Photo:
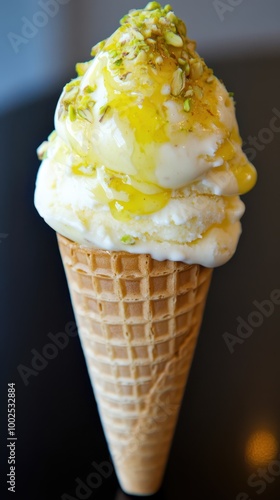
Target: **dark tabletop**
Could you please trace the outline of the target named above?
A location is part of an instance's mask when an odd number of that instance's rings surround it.
[[[216,63],[212,61],[215,72],[235,94],[239,124],[246,150],[258,170],[258,183],[254,190],[244,197],[247,209],[243,219],[243,234],[235,257],[226,265],[215,270],[196,353],[189,379],[162,489],[156,498],[177,500],[185,498],[193,500],[252,500],[257,498],[275,500],[280,498],[280,308],[279,300],[280,280],[279,254],[280,176],[279,160],[280,120],[280,57],[266,58],[260,56],[256,59],[242,59]],[[48,333],[64,332],[67,324],[74,321],[67,287],[54,233],[40,218],[33,207],[34,183],[39,164],[34,151],[52,130],[54,109],[60,91],[55,95],[27,104],[0,117],[1,166],[0,171],[0,261],[1,391],[0,398],[1,438],[1,499],[12,498],[23,500],[128,499],[120,490],[114,473],[103,479],[99,487],[76,496],[77,477],[84,482],[93,470],[92,464],[110,460],[78,337],[73,337],[41,371],[32,373],[31,360],[35,350],[40,354],[49,341]],[[16,383],[16,493],[7,493],[7,384]],[[27,368],[26,377],[20,376]]]

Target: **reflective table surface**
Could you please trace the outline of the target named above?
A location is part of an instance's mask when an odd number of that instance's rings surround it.
[[[234,91],[241,134],[246,143],[244,147],[258,170],[259,180],[254,190],[243,198],[247,208],[243,220],[243,233],[236,255],[228,264],[215,270],[196,352],[187,386],[162,488],[155,498],[169,500],[183,499],[202,500],[213,498],[217,500],[280,499],[280,234],[279,230],[280,192],[279,144],[280,140],[280,57],[269,58],[241,59],[211,64],[216,74],[222,77],[229,91]],[[110,472],[110,460],[78,337],[72,334],[66,347],[59,347],[46,362],[40,356],[47,344],[52,343],[52,336],[64,331],[74,320],[67,287],[54,233],[40,218],[33,207],[34,182],[39,164],[34,151],[53,129],[53,115],[58,93],[5,114],[0,119],[1,163],[0,171],[1,365],[1,446],[2,498],[14,498],[7,490],[6,479],[8,471],[7,422],[7,386],[13,381],[16,385],[16,498],[23,500],[111,499],[120,500],[130,498],[120,490],[114,471]],[[89,480],[90,475],[100,467],[103,471],[94,487]]]

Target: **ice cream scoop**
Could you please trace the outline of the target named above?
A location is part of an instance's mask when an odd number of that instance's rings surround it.
[[[49,225],[65,236],[86,246],[95,246],[110,250],[128,250],[132,252],[147,252],[160,261],[167,258],[211,266],[221,265],[233,255],[241,232],[240,220],[245,207],[238,197],[251,189],[256,182],[256,171],[244,154],[236,120],[233,98],[195,50],[195,43],[187,37],[185,25],[174,13],[169,5],[163,8],[156,2],[152,2],[143,10],[133,10],[121,20],[121,25],[114,34],[93,48],[91,61],[77,65],[78,77],[65,86],[57,106],[55,117],[55,131],[39,149],[43,161],[38,175],[35,202],[37,209]]]

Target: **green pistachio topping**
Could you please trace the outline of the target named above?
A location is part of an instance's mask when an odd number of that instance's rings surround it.
[[[164,11],[168,13],[168,12],[173,11],[173,9],[171,5],[169,4],[168,4],[164,7]]]
[[[153,1],[154,2],[149,2],[147,6],[146,5],[146,10],[150,11],[158,9],[161,9],[161,5],[157,2]]]
[[[76,116],[77,116],[76,110],[73,105],[69,105],[68,111],[69,117],[71,121],[72,122],[76,120]]]
[[[92,114],[89,109],[78,108],[77,111],[78,116],[83,119],[84,119],[92,124],[93,120]]]
[[[96,89],[96,85],[94,86],[87,85],[84,89],[84,92],[87,93],[93,93]]]
[[[158,80],[163,82],[161,95],[169,99],[180,101],[185,112],[189,112],[197,100],[201,100],[204,94],[204,84],[214,82],[213,70],[207,68],[203,60],[196,52],[196,43],[188,38],[185,24],[174,13],[172,8],[169,4],[164,7],[158,2],[151,1],[143,10],[131,10],[120,22],[121,26],[113,35],[94,46],[91,53],[94,59],[98,54],[107,54],[108,63],[107,68],[115,78],[122,82],[126,81],[131,88],[139,86],[145,88],[150,85],[154,74],[159,76]],[[93,124],[94,118],[93,108],[96,104],[91,95],[96,91],[96,86],[93,82],[81,88],[82,79],[92,63],[91,60],[75,65],[78,77],[65,86],[59,115],[74,121],[81,118]],[[109,96],[107,103],[99,109],[99,120],[101,123],[111,108]]]
[[[189,112],[191,108],[191,99],[189,98],[185,100],[184,105],[184,110],[187,112]]]
[[[103,48],[106,42],[106,40],[104,40],[100,42],[93,47],[91,51],[91,55],[94,57],[101,51],[102,51]]]
[[[107,104],[106,104],[102,106],[101,107],[99,111],[101,116],[99,120],[99,122],[102,122],[106,114],[110,109],[110,106]]]
[[[198,79],[202,76],[203,72],[203,66],[201,61],[194,61],[192,65],[191,66],[191,76],[193,80]]]
[[[167,31],[165,34],[165,39],[168,44],[173,46],[176,47],[181,47],[183,46],[183,42],[182,38],[178,35],[170,31]]]
[[[86,96],[81,97],[79,104],[79,107],[80,109],[84,109],[88,108],[90,103],[92,102],[90,96],[88,95],[84,95]]]
[[[75,78],[77,79],[74,79],[65,86],[65,91],[68,92],[72,90],[74,86],[75,87],[80,85],[80,83],[81,79],[79,78]]]
[[[86,61],[88,62],[77,63],[76,66],[76,71],[79,77],[80,75],[80,77],[84,76],[84,75],[88,69],[92,61]]]
[[[184,88],[185,86],[185,74],[181,68],[178,68],[175,72],[173,76],[173,79],[171,85],[171,94],[174,96],[179,96]]]
[[[185,72],[186,76],[189,76],[190,74],[190,67],[189,63],[186,63],[185,66]]]
[[[134,245],[136,242],[134,238],[130,235],[125,235],[121,238],[121,242],[125,244],[126,245]]]

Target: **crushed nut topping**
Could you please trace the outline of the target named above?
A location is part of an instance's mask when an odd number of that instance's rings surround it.
[[[202,99],[204,86],[215,81],[213,71],[206,66],[204,61],[196,52],[196,43],[187,37],[187,30],[184,22],[177,17],[169,4],[164,7],[159,3],[151,1],[143,10],[132,10],[120,20],[121,26],[112,36],[96,44],[92,49],[91,54],[94,58],[101,52],[108,55],[107,64],[108,68],[114,79],[122,84],[126,84],[131,91],[141,88],[146,89],[152,86],[153,77],[163,78],[161,95],[166,96],[166,100],[172,99],[180,103],[184,111],[188,112],[195,106],[195,102]],[[69,117],[71,121],[82,119],[93,122],[94,93],[97,87],[91,84],[81,90],[81,80],[93,61],[78,63],[76,67],[78,77],[65,86],[62,107],[59,112]],[[103,120],[110,107],[109,101],[99,113],[99,121]],[[197,86],[198,81],[201,86]]]

